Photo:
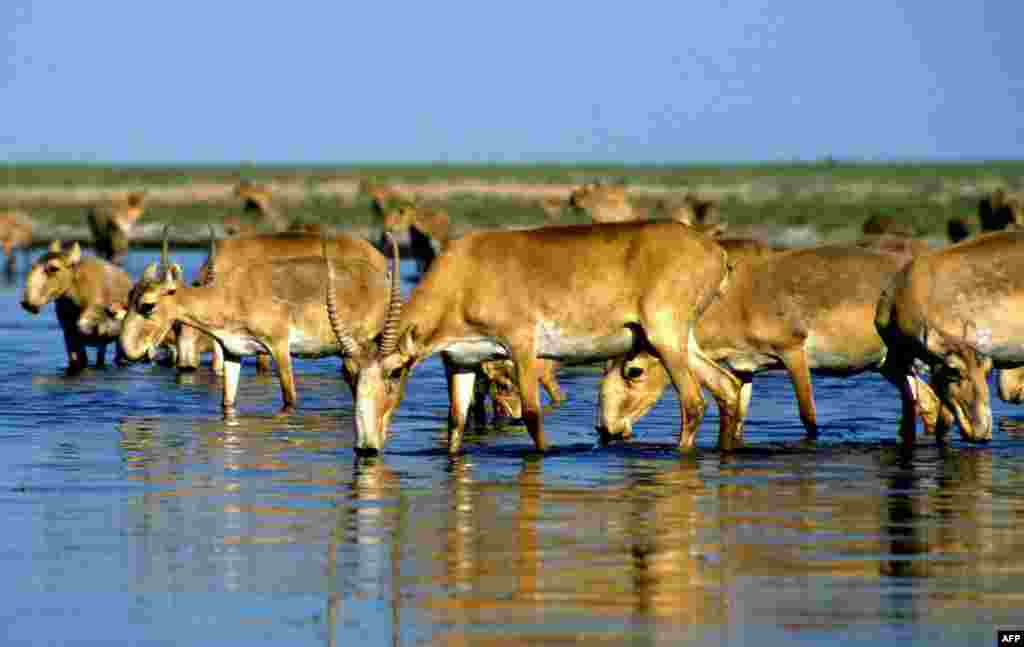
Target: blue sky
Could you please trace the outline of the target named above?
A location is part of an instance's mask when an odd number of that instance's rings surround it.
[[[939,159],[1024,158],[1024,38],[1024,1],[954,2],[870,0],[848,3],[777,0],[606,3],[548,2],[487,3],[305,2],[244,3],[180,0],[169,3],[43,0],[4,0],[0,5],[0,115],[0,160],[130,162],[659,162],[849,159]]]

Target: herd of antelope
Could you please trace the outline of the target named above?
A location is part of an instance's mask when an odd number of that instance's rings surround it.
[[[588,182],[563,201],[545,200],[539,206],[555,220],[564,207],[586,211],[593,223],[451,234],[447,215],[369,181],[361,188],[388,234],[407,229],[421,277],[406,303],[399,291],[399,248],[393,237],[378,247],[363,239],[310,226],[292,228],[273,208],[268,189],[243,181],[234,193],[276,231],[259,233],[234,223],[231,237],[216,241],[211,227],[209,255],[192,283],[168,257],[167,230],[160,262],[149,265],[136,282],[120,266],[132,225],[144,209],[144,194],[133,194],[113,207],[92,209],[87,216],[101,258],[55,240],[27,274],[22,306],[33,315],[52,300],[63,332],[71,375],[88,367],[86,347],[96,347],[96,365],[104,366],[106,345],[115,343],[117,364],[165,355],[182,371],[197,369],[204,352],[213,354],[213,370],[223,375],[224,417],[234,417],[242,357],[257,355],[261,372],[276,364],[283,398],[282,416],[292,412],[298,400],[292,357],[338,356],[355,404],[356,453],[381,452],[413,367],[438,352],[446,369],[450,404],[448,451],[458,453],[467,424],[486,420],[485,398],[493,399],[495,416],[522,418],[537,451],[546,450],[540,386],[556,405],[564,399],[556,377],[560,364],[603,363],[598,433],[602,441],[630,438],[634,421],[647,413],[670,382],[680,396],[680,451],[691,451],[705,408],[704,390],[713,396],[720,412],[719,445],[723,451],[740,447],[755,374],[773,368],[789,372],[808,440],[818,435],[810,373],[846,375],[875,370],[896,387],[901,399],[900,437],[907,447],[914,444],[917,419],[942,443],[955,423],[966,441],[985,442],[993,435],[987,374],[999,367],[999,396],[1015,403],[1024,397],[1024,354],[1024,277],[1024,197],[999,191],[980,202],[981,233],[969,238],[964,223],[950,223],[951,245],[933,249],[889,219],[874,217],[864,224],[864,238],[854,243],[785,250],[755,239],[724,237],[716,203],[689,196],[661,207],[667,218],[650,220],[633,205],[623,185]],[[8,215],[4,245],[24,234],[25,218]]]

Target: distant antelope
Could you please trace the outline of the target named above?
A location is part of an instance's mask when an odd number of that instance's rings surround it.
[[[704,199],[687,192],[679,202],[663,201],[659,203],[660,209],[670,219],[693,226],[706,227],[719,224],[721,220],[717,201]]]
[[[122,198],[113,199],[107,203],[90,207],[87,213],[87,220],[93,236],[95,248],[98,255],[118,265],[129,250],[131,230],[137,220],[144,214],[146,193],[142,190],[128,194]]]
[[[276,231],[283,231],[287,229],[289,224],[287,219],[273,204],[271,189],[267,186],[254,183],[248,180],[242,180],[235,187],[233,192],[236,197],[243,201],[243,211],[257,214],[260,219],[268,224]]]
[[[646,219],[645,214],[636,208],[629,200],[626,185],[591,182],[582,185],[570,193],[569,201],[570,207],[584,212],[596,223],[626,222]]]
[[[384,232],[393,233],[407,228],[409,234],[411,251],[416,261],[418,270],[421,274],[427,270],[437,254],[444,250],[450,239],[450,224],[447,212],[441,209],[422,207],[412,203],[405,203],[388,209],[384,216]]]
[[[15,250],[22,250],[26,251],[31,247],[33,232],[33,222],[24,212],[13,210],[0,212],[0,239],[6,259],[6,271],[8,275],[13,275],[16,268]]]

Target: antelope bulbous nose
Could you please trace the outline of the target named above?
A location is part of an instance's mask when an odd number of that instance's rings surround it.
[[[20,304],[23,309],[32,314],[37,314],[40,312],[40,308],[30,303],[26,300],[21,300]]]

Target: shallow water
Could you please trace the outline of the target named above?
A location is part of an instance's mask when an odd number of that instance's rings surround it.
[[[447,401],[441,364],[432,359],[415,370],[384,456],[360,462],[353,457],[352,402],[335,360],[297,361],[301,413],[285,421],[272,419],[281,402],[277,378],[257,378],[251,362],[243,368],[239,426],[225,426],[220,419],[220,384],[207,368],[182,381],[169,369],[139,365],[64,378],[65,354],[51,305],[35,318],[19,309],[20,282],[0,289],[0,516],[5,530],[0,545],[7,603],[2,613],[7,643],[248,645],[266,642],[294,645],[393,644],[674,644],[684,638],[712,644],[872,643],[993,644],[996,628],[1024,626],[1024,540],[1013,525],[1023,514],[1024,410],[994,401],[998,427],[993,443],[978,448],[956,442],[941,452],[923,436],[911,457],[901,456],[894,443],[899,400],[891,386],[871,374],[846,380],[814,378],[823,441],[812,452],[799,447],[802,431],[789,382],[776,374],[757,378],[747,431],[748,450],[728,457],[714,452],[718,419],[712,406],[700,432],[697,457],[681,457],[673,450],[678,422],[675,397],[666,397],[636,428],[636,443],[600,449],[593,432],[597,371],[571,369],[560,376],[570,400],[545,418],[552,453],[536,458],[521,427],[467,438],[465,456],[449,461],[442,448]],[[153,253],[132,255],[128,267],[136,276]],[[191,277],[201,254],[180,254]]]

